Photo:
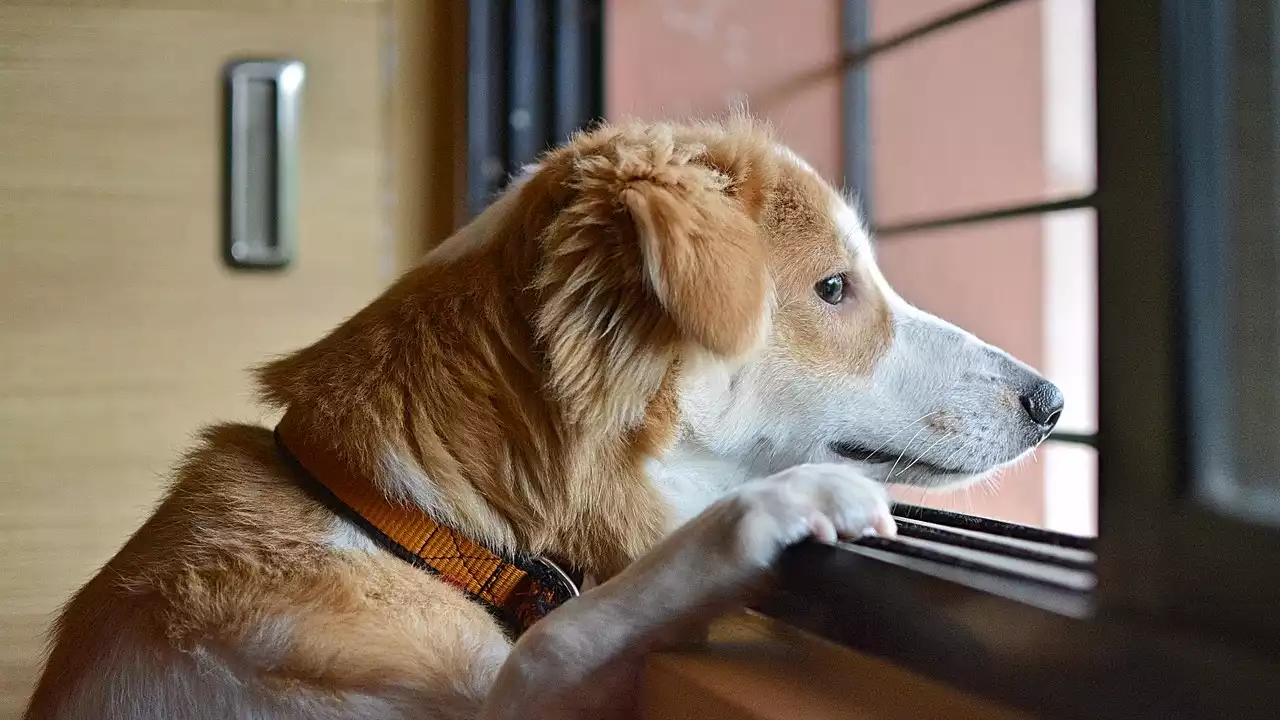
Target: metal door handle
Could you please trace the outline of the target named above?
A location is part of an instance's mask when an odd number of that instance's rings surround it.
[[[283,268],[292,260],[296,243],[297,209],[299,96],[305,77],[304,64],[293,60],[252,60],[229,63],[225,69],[226,125],[225,224],[224,257],[229,266],[241,268]]]

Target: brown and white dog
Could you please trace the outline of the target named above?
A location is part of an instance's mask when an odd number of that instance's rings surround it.
[[[501,554],[555,557],[595,579],[595,587],[541,619],[515,641],[485,608],[455,587],[384,550],[364,529],[309,494],[266,428],[228,424],[207,429],[153,516],[65,608],[27,718],[503,718],[628,716],[634,709],[637,672],[644,653],[680,638],[742,598],[786,546],[807,537],[895,533],[883,482],[943,486],[979,478],[1024,456],[1045,438],[1062,408],[1059,390],[1010,356],[909,305],[891,290],[875,264],[867,232],[850,204],[758,123],[738,115],[722,123],[625,124],[582,133],[526,171],[495,203],[364,309],[313,345],[263,367],[258,374],[264,402],[287,411],[301,433],[332,451],[378,498],[433,519]]]

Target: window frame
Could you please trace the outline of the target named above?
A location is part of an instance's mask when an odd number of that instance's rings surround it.
[[[1207,439],[1190,431],[1193,418],[1182,388],[1213,385],[1212,369],[1190,362],[1195,346],[1214,341],[1213,329],[1196,309],[1212,301],[1217,289],[1204,283],[1203,270],[1222,246],[1211,238],[1231,227],[1231,204],[1210,189],[1227,188],[1230,170],[1237,160],[1223,143],[1229,67],[1227,34],[1237,0],[1202,3],[1192,0],[1147,0],[1135,4],[1131,15],[1099,2],[1098,41],[1099,132],[1098,136],[1099,197],[1099,346],[1107,348],[1100,364],[1100,591],[1108,605],[1234,636],[1243,642],[1275,648],[1280,642],[1280,622],[1273,610],[1280,598],[1280,531],[1221,514],[1195,487],[1195,448]],[[1124,409],[1146,408],[1140,417]]]
[[[1280,699],[1280,622],[1272,611],[1280,597],[1280,532],[1217,513],[1193,488],[1186,384],[1213,382],[1187,355],[1197,342],[1194,310],[1213,288],[1196,274],[1215,229],[1230,227],[1230,205],[1202,186],[1224,178],[1233,161],[1211,124],[1224,122],[1207,98],[1222,90],[1227,67],[1216,15],[1244,0],[1128,0],[1124,3],[1095,2],[1097,187],[1088,195],[875,228],[878,241],[917,231],[1085,207],[1097,209],[1099,313],[1099,425],[1094,445],[1099,451],[1098,588],[1086,602],[1061,603],[1036,588],[1005,579],[975,578],[942,563],[927,563],[856,545],[801,544],[779,563],[779,590],[758,609],[778,619],[1044,717],[1268,717]],[[1020,0],[983,2],[874,44],[846,36],[844,104],[849,121],[866,118],[865,63],[878,54]],[[866,159],[857,157],[859,133],[846,129],[846,165],[855,184],[869,179]],[[845,0],[845,33],[867,28],[866,0]]]

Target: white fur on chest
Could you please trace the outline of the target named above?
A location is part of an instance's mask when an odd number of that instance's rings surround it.
[[[653,485],[661,494],[671,509],[672,529],[686,522],[731,490],[749,479],[749,474],[740,463],[730,462],[698,449],[678,446],[661,458],[649,460],[646,464],[646,470]]]
[[[754,466],[752,448],[756,435],[752,432],[760,412],[755,393],[756,377],[711,359],[695,356],[687,359],[678,392],[682,427],[677,442],[661,456],[646,461],[645,468],[651,482],[662,496],[671,510],[672,529],[690,520],[718,499],[758,474],[759,468]]]

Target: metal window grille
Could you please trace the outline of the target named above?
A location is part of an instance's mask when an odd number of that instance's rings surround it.
[[[468,127],[467,208],[470,215],[477,215],[520,167],[534,160],[540,152],[568,138],[576,129],[590,125],[603,116],[603,0],[523,0],[514,3],[501,0],[470,0],[468,11]]]

